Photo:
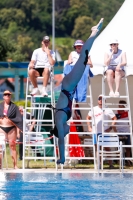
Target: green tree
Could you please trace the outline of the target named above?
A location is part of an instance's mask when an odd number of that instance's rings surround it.
[[[7,56],[7,52],[10,51],[12,51],[12,46],[9,40],[9,43],[7,39],[7,38],[3,36],[0,34],[0,61],[5,61]]]
[[[20,62],[25,61],[31,60],[30,59],[30,57],[32,52],[31,50],[34,44],[33,45],[32,39],[28,36],[26,36],[18,35],[17,39],[17,43],[14,44],[14,51],[8,52],[7,55],[8,59],[10,58],[11,60]]]
[[[8,27],[11,22],[17,22],[15,23],[19,26],[23,26],[25,24],[23,23],[25,16],[25,14],[21,9],[11,8],[6,9],[8,8],[4,8],[0,10],[0,27],[8,28]]]
[[[29,60],[34,48],[39,47],[43,36],[47,35],[51,36],[52,32],[52,1],[48,0],[43,1],[41,0],[0,0],[0,26],[1,34],[2,38],[0,44],[0,50],[1,54],[0,57],[2,61],[8,57],[12,57],[14,61],[23,61],[24,59]],[[90,33],[90,28],[97,23],[100,18],[103,17],[105,18],[103,28],[108,24],[120,7],[125,0],[107,0],[109,1],[101,0],[55,0],[55,35],[57,39],[56,46],[60,53],[63,58],[67,58],[71,47],[71,43],[73,43],[73,40],[80,38],[84,40],[88,37],[88,33]],[[67,43],[64,42],[66,39]],[[61,40],[62,44],[59,42]],[[23,44],[20,43],[23,41]]]
[[[86,16],[82,16],[77,18],[76,17],[75,24],[72,34],[72,37],[76,39],[81,39],[85,40],[87,39],[90,32],[91,27],[93,22],[92,18]]]

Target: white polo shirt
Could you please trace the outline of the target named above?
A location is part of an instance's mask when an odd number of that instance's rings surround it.
[[[96,129],[96,133],[102,133],[102,126],[103,114],[103,110],[98,106],[97,106],[93,107],[93,108],[95,120]],[[113,111],[109,108],[105,110],[104,113],[104,120],[111,120],[114,116],[115,118],[115,115]],[[108,123],[107,122],[105,127],[104,125],[104,130],[108,129],[109,127]],[[93,112],[89,111],[88,116],[92,117],[92,113]]]
[[[72,51],[71,54],[72,59],[73,63],[72,61],[71,65],[75,65],[78,60],[80,56],[80,55],[81,54],[76,51]],[[89,53],[88,56],[89,58]]]
[[[39,48],[35,50],[34,49],[31,60],[34,60],[35,62],[35,68],[40,68],[51,67],[50,63],[49,62],[48,57],[46,53],[46,52],[43,51],[42,48]],[[54,52],[51,50],[50,49],[50,53],[53,59],[54,61],[55,59],[55,52]]]

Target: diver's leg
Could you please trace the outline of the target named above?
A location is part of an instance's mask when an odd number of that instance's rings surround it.
[[[70,127],[66,122],[64,125],[64,137],[69,133]]]
[[[67,116],[65,112],[63,111],[58,111],[55,116],[55,124],[57,128],[58,132],[58,136],[59,140],[58,142],[59,148],[60,159],[58,161],[57,159],[57,164],[64,164],[65,160],[65,150],[64,141],[64,137],[66,134],[66,127],[64,127],[64,124],[66,124],[67,118]]]
[[[65,88],[68,91],[72,91],[76,86],[80,80],[85,69],[88,59],[88,55],[91,48],[96,37],[101,29],[103,21],[103,19],[101,19],[97,25],[91,28],[92,32],[90,36],[84,44],[82,48],[80,56],[74,67],[70,73],[64,77],[62,84],[64,90]]]

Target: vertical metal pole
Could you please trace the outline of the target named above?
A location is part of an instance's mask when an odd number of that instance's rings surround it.
[[[24,76],[20,76],[20,97],[19,95],[20,99],[24,99]]]
[[[55,0],[52,0],[52,50],[55,51]],[[51,76],[51,82],[52,80],[51,85],[52,83],[51,92],[52,97],[51,99],[51,103],[52,105],[55,104],[55,100],[54,87],[54,71],[50,72],[52,73]],[[54,149],[55,162],[56,170],[57,172],[58,168],[56,163],[57,159],[56,150],[56,145],[57,145],[55,140],[55,136],[53,139]],[[52,117],[53,121],[52,123],[52,127],[54,127],[54,119],[53,110],[52,112]]]
[[[52,0],[52,49],[54,52],[55,48],[55,0]]]
[[[18,101],[19,99],[19,77],[16,73],[15,75],[15,101]]]

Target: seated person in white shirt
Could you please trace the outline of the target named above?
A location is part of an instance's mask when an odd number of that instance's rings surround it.
[[[36,95],[40,95],[40,91],[39,91],[36,78],[39,76],[43,76],[43,87],[41,93],[42,96],[48,96],[46,88],[47,86],[50,75],[51,68],[55,63],[55,53],[51,50],[49,48],[50,43],[50,39],[49,36],[44,36],[42,42],[42,47],[37,49],[33,52],[31,60],[29,64],[29,76],[31,81],[33,85],[33,89],[31,93],[32,96]]]
[[[80,56],[80,55],[82,48],[83,44],[84,46],[84,42],[81,40],[76,40],[73,46],[75,50],[76,51],[72,51],[69,55],[68,59],[67,64],[75,65]],[[88,54],[88,60],[87,64],[91,67],[93,67],[93,65],[90,57]]]

